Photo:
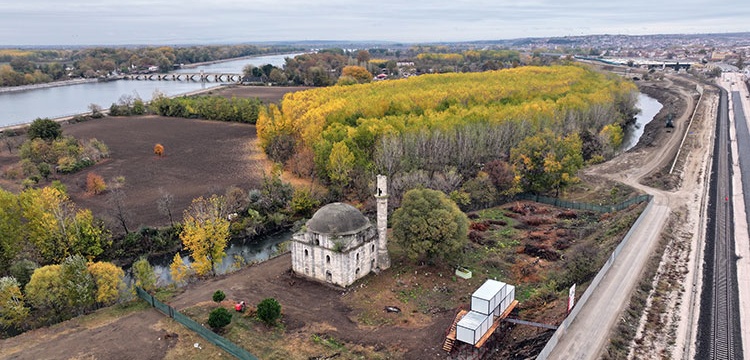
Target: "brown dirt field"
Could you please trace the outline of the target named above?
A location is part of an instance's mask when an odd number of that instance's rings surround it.
[[[110,150],[110,158],[96,165],[71,175],[61,176],[61,181],[65,184],[72,199],[81,206],[92,210],[96,216],[107,218],[106,194],[93,196],[86,193],[86,175],[91,172],[101,175],[109,185],[120,175],[126,179],[122,189],[126,195],[126,207],[130,213],[130,227],[165,225],[169,223],[169,219],[158,212],[157,200],[160,196],[160,189],[173,195],[175,200],[173,214],[178,221],[184,209],[198,196],[224,192],[226,188],[232,185],[245,189],[250,189],[258,186],[265,166],[263,154],[254,145],[255,127],[247,124],[232,123],[151,116],[136,117],[111,117],[63,126],[64,133],[79,138],[96,138],[107,144]],[[165,155],[161,157],[154,155],[153,148],[158,142],[165,147]]]
[[[117,176],[125,177],[124,191],[126,195],[125,205],[129,213],[129,230],[136,230],[141,226],[160,226],[169,224],[169,219],[158,212],[156,200],[160,197],[160,188],[174,196],[173,217],[177,220],[181,218],[182,212],[195,197],[224,192],[228,186],[236,186],[246,190],[258,187],[264,171],[269,174],[272,165],[257,147],[255,125],[153,116],[137,116],[133,117],[111,117],[72,124],[63,124],[63,133],[83,139],[96,138],[106,144],[110,150],[110,158],[94,166],[74,174],[56,176],[65,184],[72,199],[80,206],[91,209],[98,218],[109,218],[105,194],[93,196],[85,192],[86,176],[91,172],[101,175],[110,185]],[[230,98],[257,97],[265,103],[278,103],[285,93],[309,89],[308,87],[229,86],[214,90],[209,90],[208,94]],[[17,150],[10,154],[3,142],[0,151],[0,174],[19,161]],[[13,181],[0,177],[0,186],[11,191],[21,191],[20,180]],[[166,156],[158,157],[153,154],[153,146],[158,143],[164,144]],[[285,174],[283,179],[299,185],[300,180]],[[118,225],[113,225],[113,231],[123,231]],[[26,138],[21,135],[16,142],[20,144]]]
[[[328,329],[317,335],[326,335],[347,343],[361,345],[403,354],[404,359],[432,359],[445,355],[441,349],[444,332],[451,323],[454,313],[450,311],[444,311],[425,319],[409,310],[408,306],[394,299],[381,299],[383,303],[374,305],[387,317],[392,318],[394,326],[370,326],[358,325],[355,321],[359,313],[354,307],[359,299],[358,294],[368,287],[382,289],[383,281],[392,285],[394,274],[389,270],[378,275],[372,275],[347,290],[343,290],[291,275],[291,255],[285,254],[257,266],[252,266],[226,276],[194,284],[187,287],[171,301],[170,305],[178,309],[190,307],[210,299],[214,291],[221,288],[228,298],[236,301],[243,300],[252,306],[265,298],[274,297],[281,305],[287,334],[304,327]],[[383,306],[400,306],[402,314],[384,314]]]
[[[77,318],[46,328],[39,329],[8,339],[0,340],[0,359],[106,359],[111,360],[124,359],[164,359],[169,349],[175,345],[180,337],[156,325],[165,317],[155,309],[149,309],[132,313],[107,322],[91,323],[85,318]]]

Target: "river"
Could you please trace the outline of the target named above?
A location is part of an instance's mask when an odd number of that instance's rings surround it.
[[[636,121],[634,125],[624,131],[624,139],[621,148],[622,151],[626,151],[634,147],[638,142],[641,136],[643,135],[646,124],[652,121],[658,112],[662,109],[663,105],[657,101],[657,100],[642,93],[639,92],[636,107],[641,110],[636,116]]]
[[[150,101],[155,92],[159,92],[168,96],[173,96],[220,86],[222,84],[209,82],[165,81],[144,81],[121,80],[106,82],[97,82],[4,93],[0,93],[0,128],[8,126],[18,125],[32,122],[35,118],[59,118],[88,112],[90,104],[95,104],[105,109],[109,108],[111,104],[116,103],[124,96],[140,97],[143,101]],[[285,63],[285,57],[292,57],[298,54],[281,54],[244,58],[178,70],[178,72],[198,72],[202,70],[207,73],[242,73],[243,68],[249,63],[259,67],[267,63],[281,68]]]

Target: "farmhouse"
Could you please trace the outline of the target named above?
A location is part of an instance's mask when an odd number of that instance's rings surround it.
[[[377,226],[373,227],[369,219],[353,206],[338,202],[326,205],[319,209],[300,231],[293,236],[291,245],[292,269],[296,274],[343,287],[349,286],[357,280],[371,272],[387,269],[391,264],[387,249],[386,231],[387,227],[387,199],[386,176],[377,175]]]

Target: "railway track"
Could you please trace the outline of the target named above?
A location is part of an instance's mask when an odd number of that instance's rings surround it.
[[[727,93],[722,90],[718,114],[712,180],[712,185],[709,213],[713,215],[709,222],[706,251],[705,276],[698,343],[698,351],[696,359],[708,359],[723,360],[742,359],[742,353],[739,322],[738,296],[733,233],[734,224],[731,197],[731,154],[729,136],[729,122]]]

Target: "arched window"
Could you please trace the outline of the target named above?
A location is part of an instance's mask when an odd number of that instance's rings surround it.
[[[360,259],[359,253],[356,253],[356,262],[359,263]]]
[[[307,257],[308,255],[308,251],[306,248],[304,251],[304,256]]]
[[[356,268],[355,273],[355,275],[358,275],[360,271],[360,268]]]
[[[330,256],[331,255],[326,255],[326,263],[329,264],[330,264],[331,259]]]
[[[375,248],[374,244],[372,245],[371,246],[371,252],[373,252],[374,254]]]

